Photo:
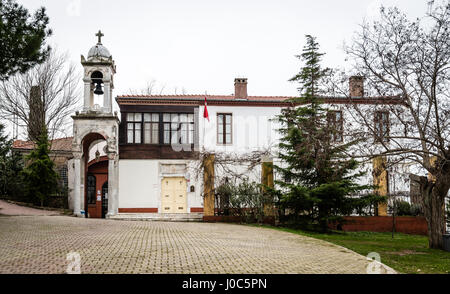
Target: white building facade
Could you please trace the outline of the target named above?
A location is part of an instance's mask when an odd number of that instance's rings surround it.
[[[278,130],[280,126],[276,119],[283,107],[293,106],[287,100],[294,97],[266,96],[249,96],[247,92],[247,79],[237,78],[234,82],[234,95],[128,95],[115,97],[120,109],[120,116],[112,111],[115,65],[111,55],[101,42],[102,33],[98,32],[99,41],[89,52],[87,59],[81,58],[84,69],[84,108],[74,116],[73,159],[70,166],[71,184],[70,206],[78,216],[117,218],[124,216],[130,218],[135,217],[163,218],[177,214],[189,217],[201,217],[204,211],[204,182],[201,158],[203,154],[223,154],[237,158],[246,154],[259,154],[269,161],[277,162],[276,152],[280,137]],[[329,107],[337,112],[338,122],[342,121],[344,134],[351,117],[345,105],[349,100],[332,98]],[[250,170],[246,168],[246,162],[232,166],[252,181],[261,182],[261,166],[255,166]],[[393,103],[376,98],[365,98],[362,91],[359,95],[351,95],[365,103]],[[365,166],[369,171],[367,178],[361,180],[366,183],[374,183],[370,171],[372,164]],[[215,177],[225,177],[227,171],[216,166]],[[409,183],[402,181],[402,189],[409,189]],[[206,98],[208,118],[204,118]],[[103,101],[102,105],[96,104],[96,100]],[[405,173],[411,172],[409,166]]]

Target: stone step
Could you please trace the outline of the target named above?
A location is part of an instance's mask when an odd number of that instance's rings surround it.
[[[109,217],[109,219],[120,220],[137,220],[158,221],[182,221],[180,222],[196,221],[198,222],[203,220],[203,213],[117,213],[119,214]]]

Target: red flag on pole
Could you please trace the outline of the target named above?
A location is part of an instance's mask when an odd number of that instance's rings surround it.
[[[207,108],[207,101],[205,96],[204,110],[203,117],[208,119],[208,123],[209,121],[209,116]]]

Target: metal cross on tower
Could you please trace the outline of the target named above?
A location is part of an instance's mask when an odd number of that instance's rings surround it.
[[[100,29],[96,35],[98,38],[98,44],[101,44],[101,39],[104,35],[101,31]]]

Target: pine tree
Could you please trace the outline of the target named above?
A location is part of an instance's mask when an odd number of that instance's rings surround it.
[[[18,200],[22,195],[23,190],[22,188],[23,186],[21,180],[20,173],[23,167],[22,156],[16,152],[12,151],[12,140],[8,139],[7,135],[4,134],[4,125],[0,124],[0,196]]]
[[[314,37],[306,35],[307,43],[301,55],[296,56],[305,63],[299,73],[290,80],[299,83],[300,97],[291,100],[295,106],[283,110],[278,119],[282,126],[280,132],[282,137],[279,146],[279,154],[282,164],[275,166],[276,171],[282,175],[282,180],[275,181],[278,190],[271,190],[279,197],[281,206],[292,210],[296,222],[317,226],[322,230],[327,230],[329,222],[341,219],[342,215],[349,214],[355,206],[355,201],[348,195],[370,188],[356,183],[357,178],[361,176],[362,172],[357,172],[357,161],[347,158],[345,151],[356,142],[339,143],[333,142],[332,135],[337,131],[332,124],[328,123],[327,116],[328,110],[324,108],[320,97],[323,93],[322,82],[329,72],[328,68],[323,69],[320,64],[323,53],[319,53],[319,46]]]
[[[54,163],[49,156],[49,145],[47,132],[46,128],[44,128],[37,142],[37,147],[27,156],[28,164],[23,171],[24,181],[25,181],[27,193],[30,198],[38,200],[41,206],[43,206],[45,200],[53,193],[57,192],[58,186],[58,175],[54,168]]]
[[[45,40],[53,33],[48,27],[49,19],[45,12],[45,8],[41,7],[31,16],[26,8],[12,0],[0,0],[0,80],[6,80],[12,75],[18,72],[23,73],[36,64],[42,63],[46,58],[50,50],[49,46],[45,46]]]

